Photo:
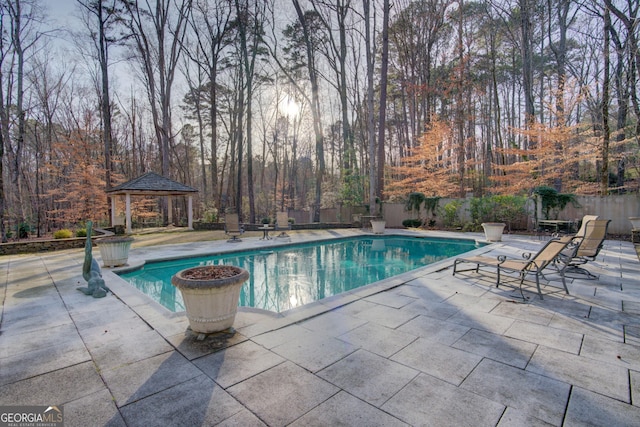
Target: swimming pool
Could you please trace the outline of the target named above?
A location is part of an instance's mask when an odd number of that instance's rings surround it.
[[[396,236],[364,236],[283,246],[200,257],[147,263],[140,269],[119,274],[122,278],[170,310],[176,312],[185,310],[180,292],[171,283],[171,277],[179,271],[193,266],[223,264],[239,266],[249,271],[250,277],[241,290],[239,305],[253,307],[276,312],[280,312],[361,287],[477,248],[484,244],[470,240]]]

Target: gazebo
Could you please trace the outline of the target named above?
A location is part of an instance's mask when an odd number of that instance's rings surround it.
[[[189,195],[188,200],[188,228],[193,230],[193,207],[192,194],[198,192],[198,190],[152,172],[148,172],[138,177],[106,191],[106,195],[111,196],[111,224],[113,227],[116,223],[116,198],[112,196],[124,195],[126,200],[126,234],[132,234],[131,219],[131,196],[168,196],[168,202],[169,222],[172,222],[172,211],[171,206],[172,200],[172,196]]]

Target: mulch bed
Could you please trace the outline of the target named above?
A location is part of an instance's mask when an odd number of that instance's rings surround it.
[[[227,278],[235,276],[239,274],[239,270],[235,267],[231,266],[218,265],[214,266],[203,266],[187,270],[182,273],[182,277],[186,279],[197,280],[213,280]]]

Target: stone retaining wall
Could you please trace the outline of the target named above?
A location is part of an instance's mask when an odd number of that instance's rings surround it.
[[[0,243],[0,255],[9,255],[23,253],[27,253],[46,252],[67,249],[71,249],[84,248],[86,238],[81,238],[58,239],[50,240],[43,240],[23,241],[4,243]]]

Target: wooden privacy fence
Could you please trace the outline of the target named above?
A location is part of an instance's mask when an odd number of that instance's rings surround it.
[[[625,235],[631,235],[631,224],[628,217],[640,217],[640,195],[635,194],[598,197],[600,196],[576,196],[579,207],[569,204],[563,210],[559,212],[556,219],[574,221],[578,221],[585,215],[597,215],[602,218],[611,220],[608,231],[612,234]],[[406,211],[402,203],[385,203],[383,207],[385,219],[388,227],[401,227],[403,219],[412,218],[411,213]],[[458,199],[441,198],[439,202],[439,208],[443,208],[448,203],[453,200],[459,200],[463,203],[458,212],[461,222],[471,222],[471,216],[469,207],[471,198]],[[536,216],[534,212],[536,204],[531,200],[527,204],[528,216],[525,220],[527,229],[531,229],[534,225]],[[442,215],[436,215],[436,226],[444,226]],[[539,202],[537,206],[537,219],[544,219]],[[523,228],[523,224],[513,224],[515,229]],[[427,215],[423,210],[420,215],[423,219]]]
[[[610,219],[609,233],[620,235],[631,235],[631,224],[628,217],[640,217],[640,194],[629,194],[602,197],[596,196],[576,196],[579,206],[578,208],[570,204],[560,211],[555,219],[573,221],[578,221],[585,215],[597,215],[605,219]],[[343,206],[335,208],[325,208],[320,210],[320,222],[326,224],[350,224],[361,215],[368,215],[367,206]],[[385,202],[383,206],[383,213],[388,227],[397,228],[402,227],[402,220],[417,217],[417,213],[406,211],[404,203],[391,203]],[[511,223],[512,229],[516,230],[533,229],[535,222],[534,218],[544,219],[541,209],[541,203],[537,204],[538,212],[535,216],[536,205],[531,198],[527,204],[527,215]],[[464,199],[441,198],[438,205],[440,211],[448,203],[455,200],[462,201],[461,206],[458,211],[458,217],[462,223],[471,222],[470,206],[472,197]],[[312,212],[308,210],[288,210],[289,217],[294,219],[295,224],[308,224],[313,222]],[[435,216],[436,226],[444,226],[443,215],[440,213]],[[428,216],[422,209],[419,216],[423,219]]]

